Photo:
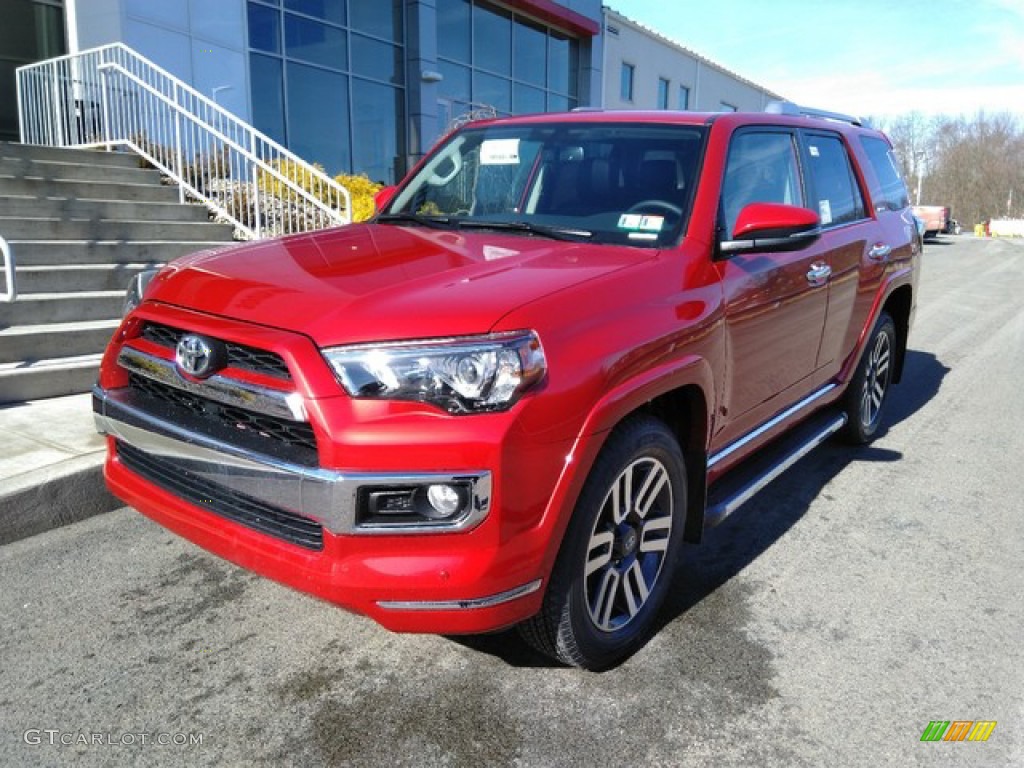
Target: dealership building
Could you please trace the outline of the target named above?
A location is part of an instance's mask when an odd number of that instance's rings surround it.
[[[301,156],[324,166],[330,173],[357,172],[383,182],[395,182],[457,118],[468,113],[520,114],[586,107],[629,109],[759,110],[777,96],[593,0],[272,0],[0,0],[0,139],[18,139],[14,69],[20,65],[113,43],[125,44]]]

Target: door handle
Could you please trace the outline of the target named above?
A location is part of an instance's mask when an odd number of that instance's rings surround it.
[[[891,254],[892,247],[882,243],[876,243],[868,252],[868,258],[874,261],[886,261]]]
[[[823,262],[814,262],[806,274],[807,281],[813,286],[817,287],[825,284],[831,275],[832,271],[831,267],[827,264]]]

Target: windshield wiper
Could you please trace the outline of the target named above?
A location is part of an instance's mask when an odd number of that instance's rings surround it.
[[[455,219],[451,221],[453,226],[464,229],[487,229],[527,233],[562,241],[577,241],[590,239],[593,235],[590,231],[578,229],[556,227],[522,221],[505,222],[469,219]]]
[[[388,213],[378,215],[375,220],[377,223],[393,223],[402,224],[406,223],[438,229],[451,229],[458,225],[452,218],[445,216],[416,214],[414,213]]]

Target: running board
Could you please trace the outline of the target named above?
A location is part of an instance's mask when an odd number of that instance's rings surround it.
[[[812,418],[775,442],[762,449],[750,459],[731,471],[710,489],[704,523],[706,528],[716,526],[750,499],[757,493],[846,424],[848,415],[832,411]]]

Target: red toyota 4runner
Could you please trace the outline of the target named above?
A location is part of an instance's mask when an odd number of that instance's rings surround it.
[[[370,617],[391,630],[450,634],[486,632],[518,624],[527,642],[566,663],[599,670],[621,661],[649,637],[682,549],[827,436],[840,431],[857,444],[875,436],[887,393],[900,377],[916,296],[920,241],[888,139],[854,120],[785,106],[770,114],[575,112],[473,122],[443,140],[398,187],[380,196],[380,213],[368,223],[197,254],[164,267],[139,289],[105,356],[94,402],[98,430],[108,436],[107,484],[120,498],[172,530],[236,563]]]

